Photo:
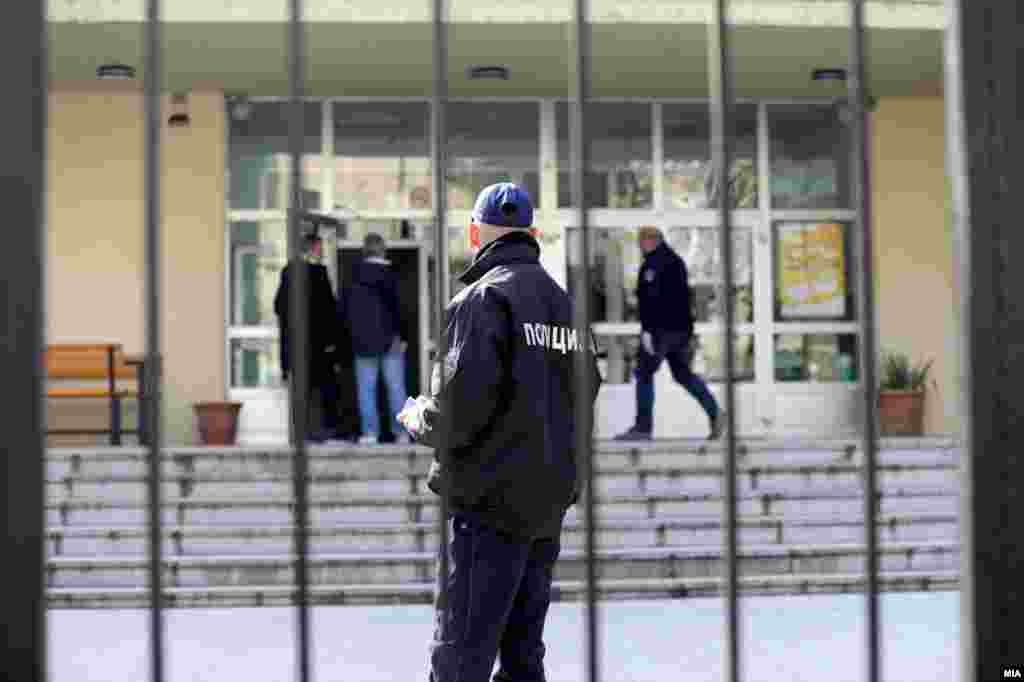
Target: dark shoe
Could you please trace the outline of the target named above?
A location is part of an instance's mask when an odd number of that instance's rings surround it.
[[[652,432],[640,430],[635,427],[633,427],[628,430],[615,436],[612,440],[621,441],[648,441],[652,439]]]
[[[711,432],[708,437],[709,441],[717,440],[721,438],[725,430],[726,414],[724,410],[720,410],[718,415],[710,420],[711,426]]]
[[[337,431],[334,429],[323,428],[311,433],[308,437],[308,441],[315,443],[326,443],[328,440],[337,439]]]

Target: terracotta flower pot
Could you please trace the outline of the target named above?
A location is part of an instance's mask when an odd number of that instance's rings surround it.
[[[923,423],[924,391],[898,390],[882,390],[879,395],[879,424],[882,435],[903,435],[918,436],[923,433]]]
[[[235,445],[237,436],[239,414],[243,404],[239,402],[225,401],[210,401],[192,404],[194,411],[201,443],[208,445]]]

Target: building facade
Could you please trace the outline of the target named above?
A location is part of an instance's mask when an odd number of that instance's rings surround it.
[[[740,435],[849,435],[860,424],[854,211],[844,84],[812,78],[813,70],[846,64],[844,2],[736,2],[732,10],[736,106],[733,139],[737,415]],[[217,8],[170,2],[165,19],[166,113],[188,112],[188,126],[164,126],[163,141],[165,430],[171,443],[193,441],[191,402],[226,398],[244,400],[241,438],[248,442],[284,440],[287,396],[278,372],[277,325],[271,302],[286,255],[288,176],[284,3],[240,2]],[[585,181],[593,233],[591,294],[605,377],[598,406],[599,437],[627,428],[633,417],[633,370],[639,330],[632,291],[640,259],[634,233],[641,225],[657,225],[689,263],[701,341],[695,368],[717,384],[722,378],[722,322],[715,186],[711,186],[705,3],[681,2],[593,3],[593,104],[588,111],[591,158]],[[410,391],[422,387],[433,346],[433,214],[429,145],[430,85],[429,7],[403,3],[310,4],[302,179],[304,208],[332,215],[341,227],[325,231],[327,264],[337,285],[366,231],[384,233],[401,268],[411,334]],[[142,305],[142,96],[138,82],[97,81],[96,68],[109,62],[140,65],[141,15],[124,3],[98,3],[94,14],[80,4],[52,2],[48,201],[47,335],[54,341],[109,339],[141,352],[145,317]],[[869,66],[874,104],[870,122],[879,346],[935,362],[925,421],[930,434],[957,431],[954,284],[944,165],[941,44],[944,13],[939,3],[869,3]],[[576,214],[569,192],[568,10],[537,1],[506,8],[484,1],[451,4],[447,122],[449,270],[454,275],[470,258],[464,231],[475,192],[490,182],[508,179],[524,184],[535,197],[545,267],[570,289]],[[664,437],[702,436],[706,426],[697,406],[663,371],[657,379],[656,433]],[[508,67],[508,80],[474,80],[467,71],[482,64]]]

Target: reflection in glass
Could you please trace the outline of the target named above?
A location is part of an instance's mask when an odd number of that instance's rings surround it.
[[[634,372],[638,364],[640,341],[639,336],[634,334],[598,334],[597,339],[599,368],[605,383],[631,383],[634,379]],[[725,380],[723,335],[714,333],[698,334],[691,369],[696,374],[708,381],[720,382]],[[754,339],[749,333],[734,336],[734,380],[740,382],[753,381],[755,372]]]
[[[283,210],[289,205],[290,161],[288,135],[288,115],[286,102],[255,102],[244,108],[229,107],[229,136],[228,147],[229,202],[232,209]],[[304,135],[302,153],[302,205],[308,209],[319,209],[322,190],[322,105],[308,102],[304,107]]]
[[[428,132],[429,110],[427,103],[358,103],[336,102],[333,107],[334,133],[335,207],[355,210],[430,209],[432,188]]]
[[[652,176],[653,154],[651,105],[646,103],[621,103],[595,102],[587,106],[587,133],[590,140],[590,165],[584,180],[587,202],[590,207],[624,208],[650,208],[653,204],[653,183]],[[572,206],[572,170],[568,103],[558,102],[556,106],[557,148],[559,162],[558,185],[559,207]]]
[[[709,107],[705,104],[664,104],[663,109],[664,149],[663,171],[665,180],[664,187],[667,208],[709,208],[719,206],[721,194],[714,185],[714,174],[711,162],[711,136]],[[731,206],[735,208],[756,208],[758,199],[757,156],[757,106],[752,104],[739,104],[734,111],[734,127],[732,141],[732,162],[731,179],[732,183]]]
[[[720,294],[724,283],[719,244],[719,230],[713,227],[671,227],[666,232],[666,240],[683,259],[687,267],[695,320],[699,322],[723,322],[725,313]],[[752,234],[749,229],[733,228],[733,294],[734,318],[737,323],[753,322],[753,289]]]
[[[856,382],[859,372],[857,362],[857,336],[853,334],[779,334],[775,336],[774,351],[775,380],[781,382],[809,381],[814,382]]]
[[[235,388],[276,387],[283,385],[280,369],[279,354],[279,342],[275,339],[240,339],[236,338],[231,340],[231,386]]]
[[[637,242],[637,229],[592,228],[590,241],[591,295],[592,319],[596,322],[638,322],[638,305],[636,297],[637,280],[643,258]],[[673,227],[665,230],[666,241],[687,263],[694,318],[696,322],[720,322],[725,317],[720,295],[722,274],[719,255],[717,229],[712,227]],[[737,323],[753,322],[752,235],[750,229],[736,228],[734,232],[734,310]],[[570,260],[568,284],[570,295],[574,295],[576,264]],[[578,228],[568,228],[569,239],[577,239]],[[576,250],[567,246],[567,257],[571,259]]]
[[[250,221],[239,221],[231,224],[230,229],[231,324],[237,326],[268,326],[278,324],[273,308],[273,300],[280,278],[280,273],[287,260],[286,223],[277,221],[258,222]]]
[[[851,204],[851,183],[850,130],[841,118],[836,107],[824,105],[773,105],[768,107],[771,156],[770,181],[772,207],[776,209],[812,209],[849,208]]]
[[[448,209],[453,210],[470,210],[480,190],[491,184],[503,181],[515,182],[525,187],[537,208],[540,199],[539,188],[539,107],[536,103],[455,102],[449,104],[446,113],[448,169]]]

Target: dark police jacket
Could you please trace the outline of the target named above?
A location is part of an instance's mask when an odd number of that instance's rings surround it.
[[[446,429],[450,468],[443,471],[435,458],[427,485],[439,495],[447,487],[452,509],[500,531],[526,539],[558,537],[565,513],[579,494],[573,413],[578,399],[594,401],[600,381],[591,334],[574,329],[570,298],[539,264],[539,244],[526,232],[505,235],[483,248],[459,280],[468,285],[447,305],[443,393],[437,394],[440,367],[435,368],[433,393],[441,411],[425,415],[433,428],[418,440],[435,448],[438,430]],[[592,374],[593,395],[578,397],[574,382],[574,362],[581,352]]]
[[[663,241],[658,247],[645,255],[638,277],[637,294],[641,327],[655,336],[663,332],[684,332],[692,336],[694,325],[687,269],[684,260]]]

